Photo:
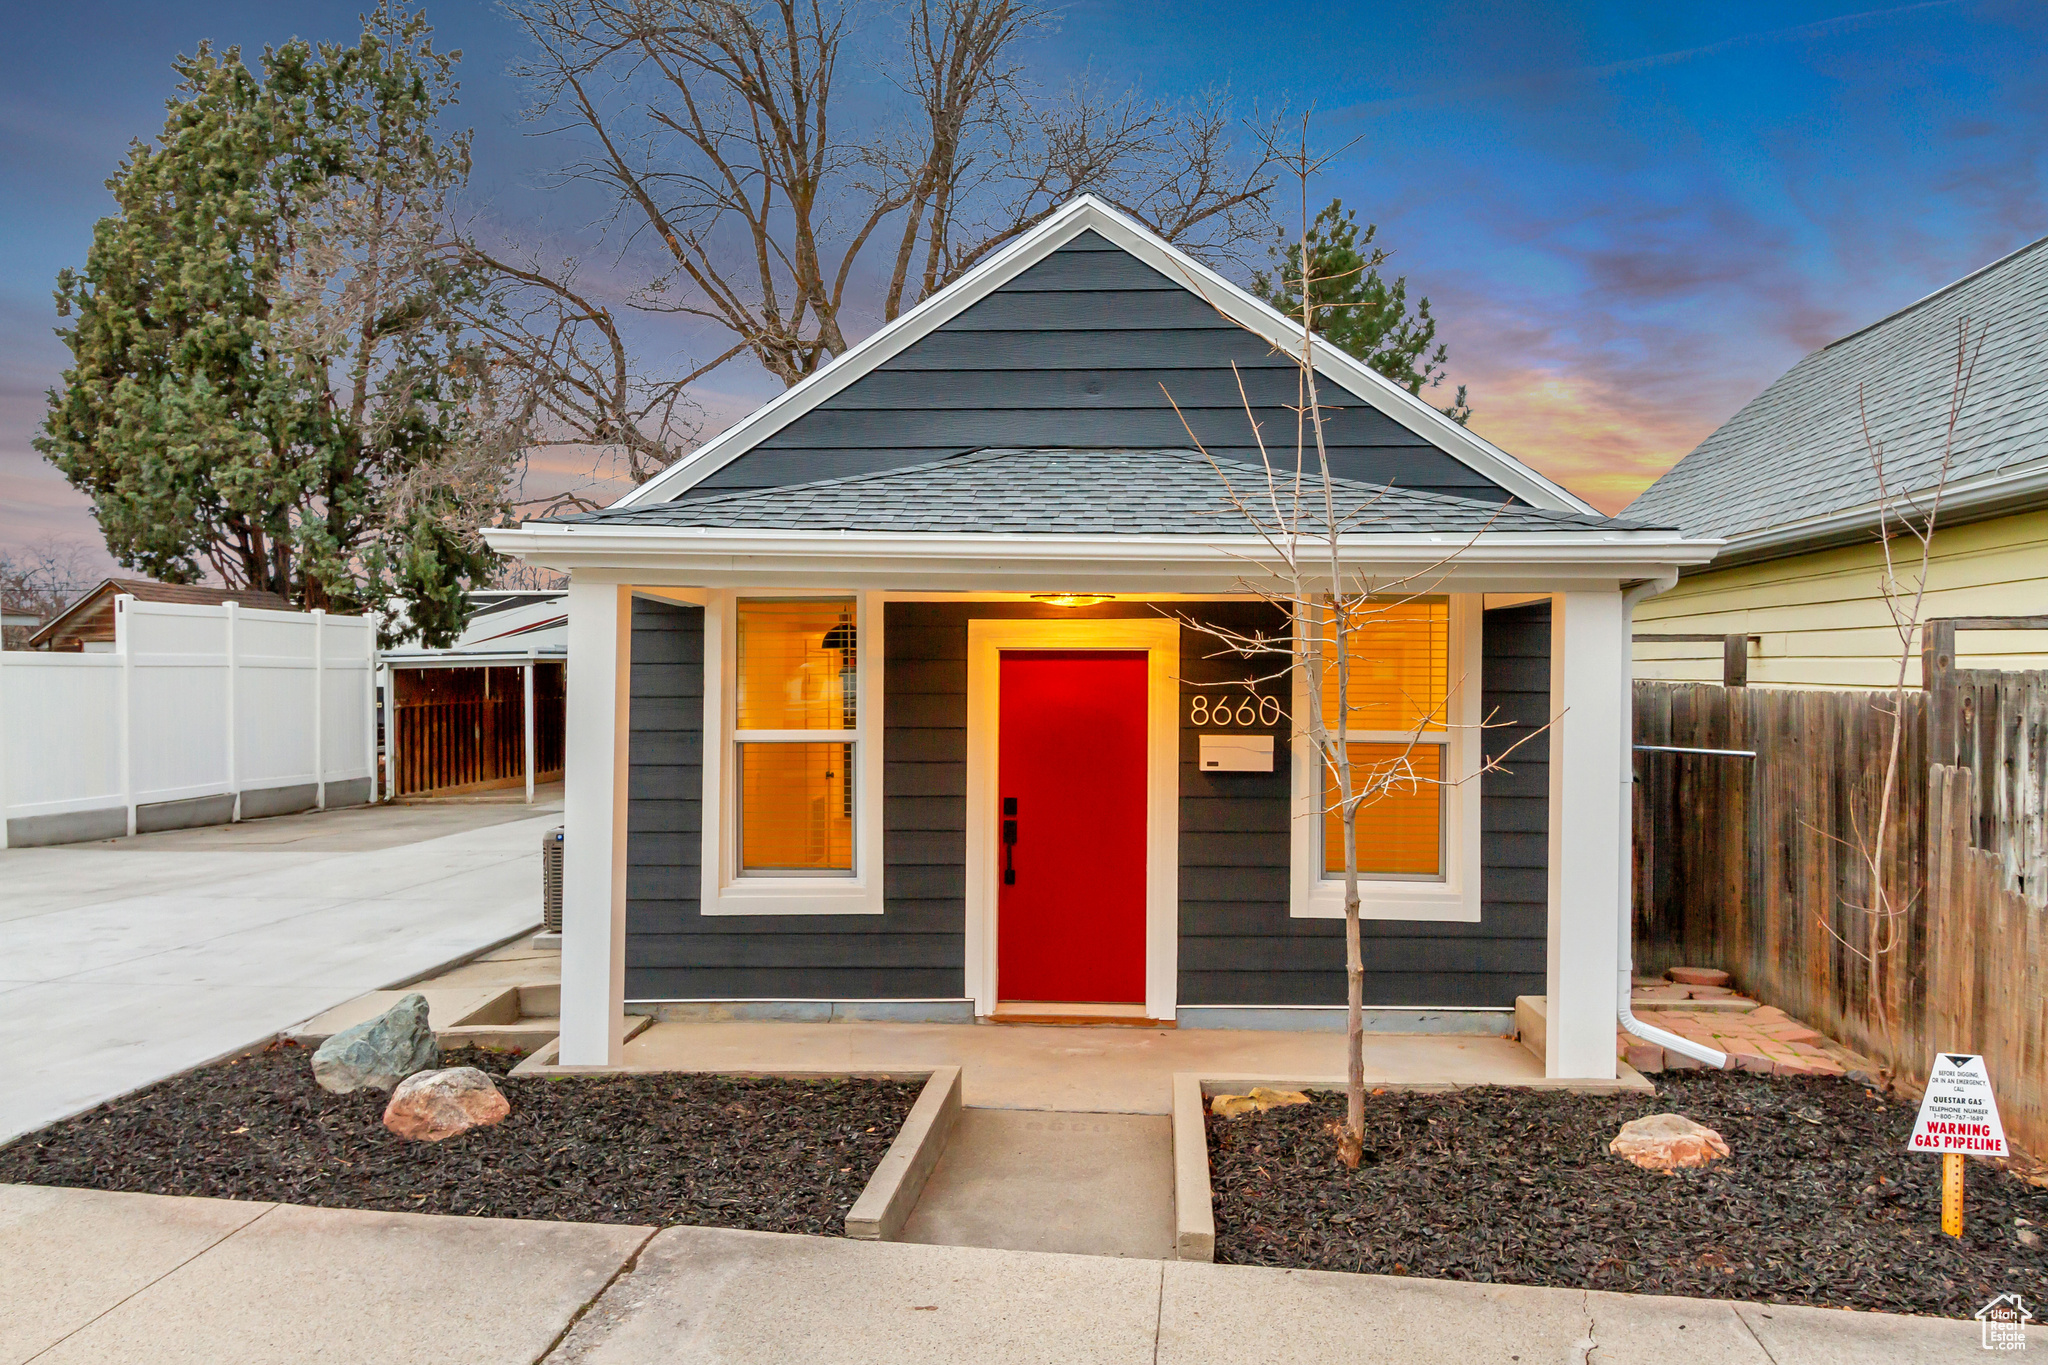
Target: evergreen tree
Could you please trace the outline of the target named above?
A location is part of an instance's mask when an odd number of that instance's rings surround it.
[[[1426,296],[1417,300],[1411,312],[1404,276],[1388,281],[1378,271],[1389,255],[1373,245],[1377,230],[1374,224],[1359,225],[1354,212],[1335,200],[1317,214],[1306,234],[1313,331],[1414,395],[1441,384],[1448,347],[1435,341],[1437,325]],[[1271,271],[1254,274],[1254,292],[1284,315],[1297,320],[1302,316],[1302,238],[1276,227]],[[1452,403],[1439,410],[1462,425],[1472,413],[1464,386],[1460,385]]]
[[[467,177],[468,135],[442,137],[435,125],[455,99],[454,54],[436,53],[424,17],[395,9],[386,0],[353,47],[295,41],[264,52],[257,71],[207,45],[175,64],[182,81],[157,144],[136,143],[110,185],[119,211],[97,223],[84,270],[61,273],[55,296],[72,362],[51,394],[39,450],[92,500],[110,551],[119,562],[169,582],[195,582],[210,570],[230,585],[272,590],[305,607],[354,612],[403,606],[413,632],[440,644],[460,630],[464,582],[485,579],[497,562],[474,529],[503,512],[511,457],[496,440],[487,370],[465,338],[454,305],[475,295],[477,283],[441,244],[445,197]]]

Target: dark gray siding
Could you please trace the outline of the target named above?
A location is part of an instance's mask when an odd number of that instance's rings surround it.
[[[1341,1005],[1345,999],[1342,920],[1292,918],[1288,911],[1289,846],[1288,779],[1277,743],[1275,774],[1204,774],[1195,767],[1196,740],[1184,729],[1182,754],[1180,1004]],[[1515,752],[1502,771],[1481,778],[1482,918],[1478,923],[1364,922],[1365,1002],[1383,1006],[1511,1006],[1516,995],[1543,990],[1547,907],[1547,749],[1539,736]],[[1485,733],[1485,751],[1498,755],[1531,726],[1542,726],[1548,710],[1548,606],[1490,612],[1484,622],[1482,712],[1513,725]],[[1187,653],[1207,638],[1184,631],[1183,650]],[[1191,652],[1182,669],[1192,680],[1202,676]]]
[[[1069,610],[1027,603],[890,603],[885,607],[884,716],[885,915],[877,917],[704,918],[698,914],[701,777],[702,613],[694,608],[635,601],[628,900],[628,997],[632,999],[954,998],[963,990],[967,620],[1152,616],[1154,608],[1133,603]],[[1342,923],[1288,915],[1288,770],[1284,744],[1278,744],[1274,774],[1204,774],[1196,767],[1199,730],[1190,723],[1190,700],[1243,692],[1200,685],[1247,676],[1244,661],[1219,658],[1214,638],[1184,626],[1180,819],[1181,932],[1179,993],[1182,1004],[1342,1004]],[[1539,736],[1482,781],[1483,919],[1479,924],[1366,923],[1367,1002],[1391,1006],[1508,1006],[1516,995],[1543,989],[1546,912],[1547,749]],[[1519,727],[1541,725],[1548,711],[1548,607],[1489,612],[1485,622],[1484,710]],[[1279,613],[1256,603],[1207,603],[1177,607],[1238,628],[1280,628]],[[1498,754],[1524,729],[1489,729],[1486,749]]]
[[[1255,335],[1224,319],[1195,293],[1089,231],[705,480],[684,496],[788,484],[894,468],[987,447],[1186,448],[1191,442],[1173,403],[1216,457],[1258,460],[1231,363],[1237,364],[1269,445],[1291,451],[1296,420],[1284,405],[1299,405],[1297,368]],[[1366,404],[1325,386],[1332,471],[1342,476],[1461,496],[1505,499],[1507,492]]]
[[[961,992],[962,911],[959,896],[935,901],[918,895],[914,870],[908,894],[900,898],[894,857],[885,878],[889,910],[882,916],[705,917],[699,914],[702,780],[703,612],[695,608],[637,598],[634,602],[628,831],[627,997],[632,1000],[957,998]]]

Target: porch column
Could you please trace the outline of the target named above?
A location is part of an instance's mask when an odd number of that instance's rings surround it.
[[[1617,974],[1620,897],[1625,886],[1621,830],[1628,770],[1623,764],[1626,672],[1629,651],[1619,590],[1558,593],[1552,599],[1548,871],[1547,1033],[1546,1072],[1549,1077],[1608,1079],[1616,1076]]]
[[[631,601],[629,589],[615,584],[581,582],[573,576],[566,597],[568,621],[564,850],[560,1064],[601,1066],[618,1064],[624,987],[627,731],[631,641]]]

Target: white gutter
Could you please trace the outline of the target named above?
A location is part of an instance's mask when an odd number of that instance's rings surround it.
[[[1729,1055],[1638,1020],[1632,1012],[1634,880],[1632,851],[1633,833],[1633,650],[1624,649],[1622,661],[1623,715],[1622,737],[1622,793],[1619,837],[1621,845],[1617,1015],[1620,1026],[1630,1034],[1720,1070],[1731,1066]],[[1678,576],[1675,570],[1627,589],[1622,596],[1622,639],[1630,639],[1634,604],[1674,585]]]
[[[1865,504],[1771,527],[1728,534],[1723,552],[1707,567],[1717,569],[1869,542],[1887,509],[1876,503]],[[1941,494],[1941,521],[1946,525],[2041,508],[2048,501],[2048,460],[1950,481]],[[1922,489],[1905,494],[1888,512],[1893,521],[1901,524],[1912,519],[1913,498],[1931,496],[1932,490]]]

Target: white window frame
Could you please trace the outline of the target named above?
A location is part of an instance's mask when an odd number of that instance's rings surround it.
[[[1440,879],[1360,876],[1361,919],[1404,921],[1477,922],[1481,919],[1480,792],[1482,694],[1482,606],[1477,594],[1449,594],[1449,732],[1445,740],[1444,837],[1444,876]],[[1293,695],[1291,873],[1290,916],[1298,918],[1343,918],[1343,880],[1323,874],[1321,790],[1324,770],[1306,732],[1309,703],[1306,669],[1295,669]],[[1349,738],[1357,742],[1410,737],[1361,731]]]
[[[705,622],[701,913],[707,916],[759,915],[883,914],[882,604],[880,594],[777,588],[724,590],[707,593]],[[736,726],[738,602],[750,598],[785,600],[853,600],[856,604],[857,728],[850,732],[739,731]],[[854,745],[854,870],[852,875],[740,873],[737,743],[785,738],[843,743],[849,734]]]

